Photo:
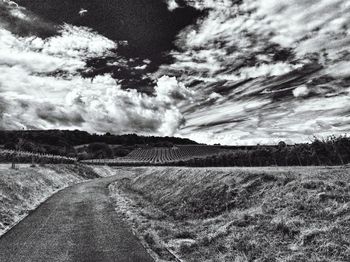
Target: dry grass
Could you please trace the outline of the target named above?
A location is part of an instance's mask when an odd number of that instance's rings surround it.
[[[122,179],[110,187],[117,202],[117,208],[134,227],[138,235],[146,241],[161,261],[175,261],[174,256],[167,254],[168,249],[182,261],[340,261],[350,261],[350,169],[338,167],[332,168],[311,167],[305,168],[151,168],[129,168],[129,177]]]
[[[10,164],[2,164],[0,167],[0,236],[8,230],[46,199],[59,190],[70,185],[87,179],[96,178],[97,176],[90,167],[70,165],[47,165],[44,167],[31,167],[28,165],[18,165],[17,169],[10,169]]]

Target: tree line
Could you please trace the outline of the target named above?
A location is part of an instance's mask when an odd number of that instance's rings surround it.
[[[102,147],[101,143],[106,149],[106,145],[122,145],[127,149],[136,145],[163,146],[171,146],[174,144],[198,144],[190,139],[174,137],[140,136],[135,134],[114,135],[110,133],[100,134],[91,134],[87,132],[78,130],[21,130],[17,131],[0,131],[0,145],[3,145],[3,148],[10,150],[18,150],[18,144],[22,148],[19,150],[38,153],[59,155],[73,157],[77,156],[76,146],[83,145],[96,144],[90,148],[93,154],[95,154],[94,148]],[[117,152],[116,155],[123,154]],[[98,151],[102,151],[99,148]]]
[[[196,158],[186,161],[182,161],[173,164],[184,166],[195,166],[199,167],[210,166],[321,166],[344,165],[350,163],[350,138],[346,136],[331,136],[324,139],[315,138],[311,143],[288,145],[283,141],[275,146],[258,146],[248,149],[242,149],[229,151],[204,158]]]

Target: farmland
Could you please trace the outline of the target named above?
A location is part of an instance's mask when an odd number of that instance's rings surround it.
[[[173,145],[170,147],[160,147],[144,146],[133,150],[124,157],[106,158],[102,153],[100,159],[89,159],[83,162],[90,164],[127,165],[131,166],[154,165],[183,166],[202,167],[247,166],[245,167],[264,166],[331,166],[342,165],[350,163],[350,138],[346,136],[335,137],[331,136],[326,139],[321,140],[316,138],[311,143],[288,145],[282,141],[275,145],[238,146],[234,146],[184,145]]]
[[[0,152],[0,163],[16,162],[19,163],[41,163],[46,164],[44,163],[57,164],[71,164],[76,162],[76,159],[63,156],[48,154],[43,154],[21,151],[11,150],[7,150],[1,149]]]
[[[5,162],[12,158],[19,162],[24,161],[28,163],[32,161],[40,162],[43,158],[43,162],[56,163],[70,163],[75,160],[90,164],[127,165],[131,166],[154,165],[184,166],[201,167],[246,166],[250,167],[259,166],[332,166],[350,163],[350,138],[346,135],[319,138],[315,137],[308,143],[294,144],[288,144],[283,141],[269,145],[238,145],[234,146],[216,145],[212,146],[200,144],[187,139],[172,137],[146,137],[133,134],[117,136],[107,133],[103,135],[91,134],[79,131],[46,130],[48,131],[2,131],[0,138],[0,148],[11,150],[3,158],[4,152],[0,154],[0,162]],[[34,153],[15,153],[19,151]]]
[[[124,167],[120,172],[127,175],[109,187],[115,202],[116,210],[122,214],[138,235],[149,247],[160,261],[291,261],[350,261],[350,167],[271,167],[247,168],[195,168],[173,167],[144,167],[140,168]]]
[[[118,158],[112,159],[98,159],[82,161],[85,163],[94,164],[122,165],[149,165],[176,164],[182,161],[187,161],[194,158],[203,158],[224,152],[220,147],[215,146],[197,145],[178,145],[171,147],[163,147],[141,148],[137,149],[133,151],[125,157]]]

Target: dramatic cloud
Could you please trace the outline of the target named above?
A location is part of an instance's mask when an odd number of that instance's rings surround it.
[[[187,89],[174,78],[164,76],[158,79],[154,94],[148,95],[140,93],[135,90],[123,90],[117,80],[108,74],[90,79],[83,78],[80,73],[87,70],[86,60],[90,58],[101,58],[115,55],[109,51],[118,47],[114,42],[94,32],[87,28],[64,25],[59,30],[57,35],[45,39],[35,36],[20,37],[12,33],[8,29],[0,28],[0,128],[4,129],[55,128],[79,128],[94,132],[111,132],[115,133],[134,132],[150,134],[173,135],[179,127],[184,124],[184,118],[178,107],[190,101],[192,92]]]
[[[344,0],[319,0],[315,1],[285,0],[249,0],[241,1],[223,0],[219,1],[209,0],[187,1],[186,3],[202,10],[207,10],[208,15],[179,34],[177,42],[178,50],[171,53],[176,61],[170,65],[164,65],[156,75],[171,74],[178,77],[181,82],[197,92],[194,104],[183,108],[187,123],[179,133],[204,142],[217,142],[239,144],[274,143],[284,139],[293,142],[307,141],[312,135],[324,136],[332,134],[342,134],[350,129],[349,121],[350,109],[349,99],[350,73],[350,4]]]
[[[350,4],[345,0],[236,0],[165,0],[159,1],[166,12],[167,22],[189,10],[192,15],[181,27],[176,26],[170,37],[162,38],[160,32],[168,32],[167,27],[162,27],[162,22],[157,21],[146,29],[141,16],[130,20],[141,21],[141,27],[133,26],[127,27],[122,21],[109,32],[112,27],[100,20],[96,30],[108,29],[104,35],[122,36],[129,35],[137,48],[143,47],[142,54],[157,54],[174,46],[170,43],[175,33],[193,20],[195,13],[203,16],[180,32],[175,42],[176,48],[168,54],[173,60],[158,57],[159,61],[168,61],[157,70],[151,57],[141,56],[122,58],[118,54],[116,43],[86,27],[79,27],[66,24],[55,25],[8,1],[0,1],[0,128],[79,128],[94,132],[136,132],[145,134],[178,135],[192,138],[200,142],[238,144],[275,143],[281,140],[289,142],[307,142],[313,135],[322,136],[346,133],[350,128]],[[93,26],[95,8],[78,5],[69,19],[87,19]],[[90,11],[83,16],[78,15],[82,7]],[[185,3],[203,12],[186,9]],[[114,10],[130,10],[125,7],[113,6]],[[131,76],[139,77],[139,81],[134,81]],[[118,15],[120,11],[113,13],[113,19]],[[98,2],[94,1],[93,6],[99,6]],[[59,14],[55,21],[61,21]],[[58,0],[57,5],[64,11]],[[88,75],[94,78],[83,78]]]

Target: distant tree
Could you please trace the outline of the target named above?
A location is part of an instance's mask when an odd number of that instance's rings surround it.
[[[287,147],[287,145],[284,141],[280,141],[278,144],[278,149],[281,150]]]
[[[8,142],[4,145],[4,149],[11,150],[15,150],[16,146],[16,143],[14,142]]]
[[[88,147],[88,151],[93,157],[94,158],[113,158],[113,152],[109,145],[105,143],[90,143]]]
[[[77,154],[77,159],[80,160],[85,160],[94,158],[91,156],[93,155],[86,152],[82,152],[82,153]]]
[[[113,153],[114,157],[123,157],[129,154],[132,150],[124,147],[118,148],[119,147],[113,149]]]

